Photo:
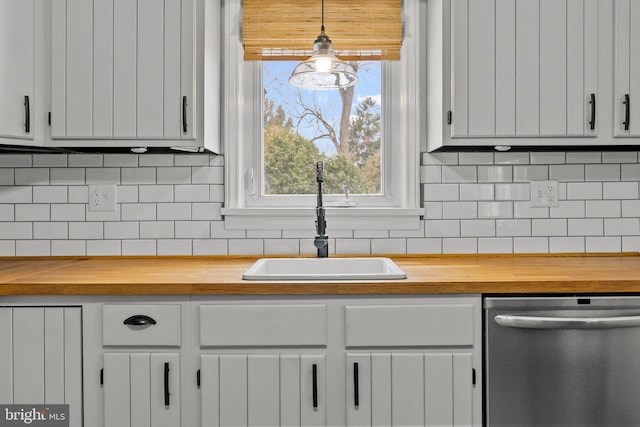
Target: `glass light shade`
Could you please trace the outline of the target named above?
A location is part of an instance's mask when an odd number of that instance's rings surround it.
[[[359,80],[355,70],[350,64],[337,58],[334,54],[331,42],[323,30],[314,43],[313,53],[311,57],[296,66],[288,80],[290,84],[300,88],[312,90],[323,90],[343,88],[349,87],[355,85]]]

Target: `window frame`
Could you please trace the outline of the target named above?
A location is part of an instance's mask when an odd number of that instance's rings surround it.
[[[424,117],[420,95],[426,82],[425,68],[421,60],[426,44],[420,22],[426,22],[425,0],[405,0],[403,4],[403,29],[404,37],[400,61],[382,61],[382,118],[383,158],[382,177],[385,187],[383,196],[357,195],[350,197],[356,202],[356,206],[346,207],[343,196],[326,196],[329,229],[417,229],[423,212],[420,206],[420,170],[419,163]],[[244,61],[241,39],[241,0],[225,0],[222,9],[222,123],[225,163],[225,206],[222,211],[227,229],[313,229],[313,220],[316,197],[312,195],[278,196],[258,196],[262,185],[261,168],[256,166],[262,161],[263,108],[262,67],[261,61]]]

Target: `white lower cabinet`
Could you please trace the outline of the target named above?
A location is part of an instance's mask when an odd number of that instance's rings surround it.
[[[134,353],[104,353],[103,383],[104,393],[104,427],[137,427],[141,426],[156,427],[174,427],[180,425],[180,388],[179,353],[141,352]]]
[[[69,427],[82,427],[83,400],[82,395],[82,307],[0,307],[0,403],[33,405],[50,404],[69,404]]]
[[[202,427],[238,426],[325,426],[325,357],[321,354],[298,354],[282,353],[280,354],[204,354],[200,356],[201,370],[200,376],[201,400],[201,423]]]
[[[378,352],[374,353],[346,353],[347,375],[347,426],[460,426],[473,424],[472,408],[473,392],[472,352],[395,352],[387,353]]]

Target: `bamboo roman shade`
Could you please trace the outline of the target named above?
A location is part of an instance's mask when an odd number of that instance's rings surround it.
[[[320,32],[322,13],[321,0],[243,0],[242,34],[245,60],[298,60],[311,56],[313,43]],[[343,60],[373,59],[378,60],[396,60],[400,58],[402,34],[401,0],[325,0],[324,11],[324,21],[326,33],[332,41],[336,56]]]

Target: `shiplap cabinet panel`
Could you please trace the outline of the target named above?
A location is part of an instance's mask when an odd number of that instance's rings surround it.
[[[640,3],[635,0],[615,0],[614,4],[615,34],[615,84],[614,101],[615,121],[614,128],[615,136],[640,137],[640,95],[640,29],[637,24],[640,17]],[[626,104],[626,94],[629,98],[629,105]],[[624,125],[628,118],[628,125]]]
[[[80,368],[82,355],[81,320],[81,307],[0,307],[0,337],[2,344],[0,348],[0,402],[7,404],[69,404],[70,427],[78,427],[82,426],[82,372]]]
[[[174,427],[180,425],[181,403],[179,357],[178,353],[144,352],[134,353],[104,353],[104,427],[135,427],[139,426],[158,427]],[[165,391],[169,393],[167,402],[165,395]]]
[[[35,105],[42,102],[36,91],[35,83],[37,75],[36,68],[36,62],[39,58],[37,30],[43,23],[41,19],[42,10],[42,3],[35,0],[3,0],[0,4],[0,141],[11,144],[34,144],[34,126],[38,126],[35,116],[36,111]],[[28,130],[26,126],[27,114],[31,122]],[[25,97],[29,97],[29,104],[25,105]]]
[[[51,5],[52,35],[51,104],[52,121],[51,138],[61,140],[131,140],[134,146],[136,140],[195,140],[195,108],[196,36],[197,18],[196,3],[192,0],[167,0],[160,2],[149,0],[53,0]],[[183,97],[187,100],[183,112]],[[65,144],[60,140],[52,144]],[[110,145],[102,141],[99,145]]]
[[[233,426],[325,426],[325,366],[324,355],[276,354],[201,354],[201,423],[202,427]],[[314,408],[314,382],[317,407]],[[315,382],[313,376],[315,364]]]
[[[472,354],[463,352],[418,352],[414,353],[393,352],[389,353],[348,353],[346,357],[347,375],[347,426],[458,426],[473,425],[472,390]],[[358,395],[356,406],[356,379]],[[357,364],[358,376],[354,376]]]

